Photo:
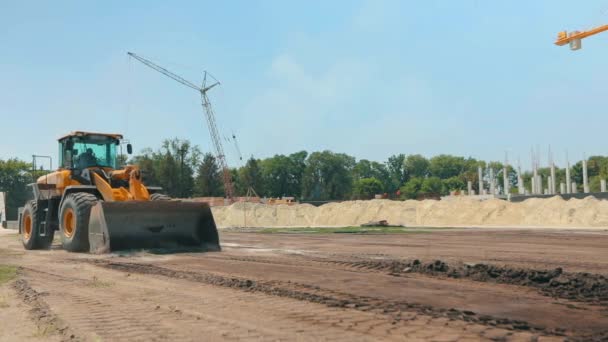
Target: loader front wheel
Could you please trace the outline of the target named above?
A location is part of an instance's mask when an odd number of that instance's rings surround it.
[[[26,250],[32,250],[41,248],[40,243],[39,233],[40,221],[40,214],[38,210],[37,203],[36,201],[30,201],[24,207],[20,230],[21,230],[22,240],[23,245]]]
[[[62,245],[65,250],[72,252],[84,252],[89,250],[88,229],[91,208],[98,200],[96,196],[88,193],[75,193],[67,195],[63,202],[60,212],[60,225]]]

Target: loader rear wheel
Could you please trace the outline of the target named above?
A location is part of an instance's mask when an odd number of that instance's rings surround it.
[[[38,209],[37,202],[35,201],[29,201],[25,206],[23,211],[20,230],[21,228],[22,241],[23,245],[26,250],[32,250],[39,249],[43,248],[39,234],[40,229],[41,215]]]
[[[150,200],[155,201],[168,201],[172,199],[168,196],[164,194],[156,193],[154,193],[150,195]]]
[[[96,196],[88,193],[74,193],[68,195],[64,200],[60,212],[60,225],[62,245],[64,249],[73,252],[84,252],[89,250],[88,228],[91,208],[98,200]]]

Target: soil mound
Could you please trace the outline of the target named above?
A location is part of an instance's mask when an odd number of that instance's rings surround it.
[[[530,199],[517,203],[513,203],[498,199],[492,199],[481,201],[466,197],[445,201],[426,200],[422,201],[397,201],[385,200],[351,201],[327,204],[317,207],[308,204],[290,205],[267,205],[251,203],[237,203],[224,207],[213,207],[213,214],[218,225],[223,228],[228,227],[313,227],[336,226],[358,226],[367,222],[385,220],[392,225],[415,226],[514,226],[537,227],[608,227],[608,201],[599,200],[592,198],[564,200],[557,196],[547,199]]]

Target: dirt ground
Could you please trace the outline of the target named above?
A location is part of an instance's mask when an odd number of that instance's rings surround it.
[[[19,266],[17,279],[0,286],[0,341],[214,341],[219,340],[286,341],[338,341],[421,340],[444,341],[510,340],[519,341],[608,340],[608,230],[445,229],[397,235],[313,234],[264,234],[254,231],[221,231],[222,252],[171,254],[145,251],[118,253],[100,256],[63,252],[56,243],[51,251],[24,251],[15,232],[0,229],[0,263]]]

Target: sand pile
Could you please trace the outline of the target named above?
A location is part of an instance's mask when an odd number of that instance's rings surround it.
[[[471,198],[464,197],[448,201],[427,200],[423,201],[394,201],[386,200],[352,201],[328,204],[317,207],[306,204],[289,206],[285,205],[268,205],[249,203],[238,203],[225,207],[213,207],[213,214],[219,227],[267,227],[356,226],[370,221],[387,220],[391,224],[410,226],[521,226],[548,227],[608,227],[608,202],[592,198],[563,200],[560,196],[547,199],[529,199],[523,202],[513,203],[497,199],[481,201]]]

